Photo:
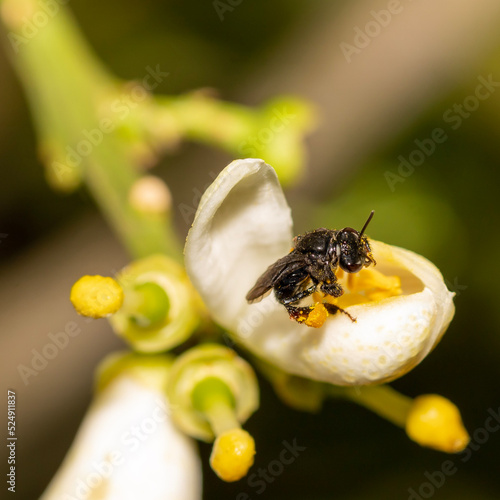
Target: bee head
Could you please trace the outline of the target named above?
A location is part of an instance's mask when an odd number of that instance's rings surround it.
[[[372,210],[360,233],[353,228],[347,227],[341,230],[337,234],[337,250],[339,266],[344,271],[350,273],[357,273],[364,267],[375,261],[371,256],[369,244],[364,232],[367,226],[374,214]]]

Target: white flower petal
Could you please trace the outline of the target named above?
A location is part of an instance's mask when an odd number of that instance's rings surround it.
[[[289,208],[274,170],[262,160],[254,159],[235,160],[220,174],[201,199],[196,216],[188,236],[185,249],[185,262],[188,275],[217,321],[224,326],[232,325],[248,306],[245,300],[245,295],[268,265],[289,251],[292,238],[292,222]]]
[[[284,308],[270,295],[257,304],[246,304],[245,295],[266,268],[289,251],[292,239],[288,208],[270,167],[257,160],[244,160],[232,163],[208,190],[202,200],[186,245],[186,266],[191,279],[216,320],[231,331],[252,352],[288,372],[337,385],[356,385],[385,382],[401,376],[421,361],[440,339],[454,314],[453,294],[448,291],[437,268],[426,259],[410,251],[373,241],[373,254],[377,262],[377,269],[385,274],[401,276],[403,295],[347,308],[350,314],[357,318],[356,324],[341,313],[329,318],[319,330],[290,321]]]
[[[129,376],[123,376],[110,383],[92,405],[62,466],[40,500],[60,500],[64,498],[99,498],[103,500],[135,500],[142,497],[151,500],[201,500],[201,468],[193,442],[175,428],[170,419],[167,399],[162,392],[148,388]]]

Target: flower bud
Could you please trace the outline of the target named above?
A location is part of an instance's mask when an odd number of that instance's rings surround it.
[[[368,239],[377,268],[366,268],[355,274],[341,277],[338,268],[336,277],[344,293],[339,298],[324,294],[315,301],[329,302],[346,312],[326,315],[324,308],[306,301],[297,303],[310,309],[303,316],[300,310],[296,321],[290,321],[288,312],[275,293],[265,294],[259,303],[249,302],[245,298],[261,275],[289,253],[293,235],[291,214],[274,170],[261,159],[235,160],[224,169],[202,197],[185,245],[186,270],[213,318],[252,354],[290,373],[322,382],[346,386],[361,386],[391,381],[410,371],[430,353],[441,339],[454,315],[453,293],[449,291],[439,270],[425,258],[411,251]],[[279,282],[279,273],[288,274],[284,266],[273,278]],[[269,291],[277,285],[270,279]]]
[[[470,438],[463,424],[459,410],[451,401],[439,395],[433,394],[418,396],[413,402],[408,413],[406,423],[406,431],[409,437],[420,445],[425,446],[449,453],[456,453],[465,449],[469,442]]]
[[[129,202],[134,208],[142,212],[153,213],[165,213],[171,208],[172,198],[170,191],[164,181],[157,176],[148,175],[140,178],[133,184],[129,193]]]
[[[123,287],[125,297],[123,306],[119,312],[109,319],[114,330],[132,345],[135,350],[142,352],[157,352],[169,349],[185,341],[192,333],[200,321],[201,304],[182,267],[174,261],[163,255],[155,255],[133,262],[123,270],[116,278]]]
[[[212,441],[216,435],[236,427],[245,421],[258,408],[258,387],[256,377],[250,365],[229,348],[211,344],[204,344],[193,348],[178,357],[173,365],[167,388],[167,393],[173,406],[173,419],[180,428],[190,436],[207,441]]]

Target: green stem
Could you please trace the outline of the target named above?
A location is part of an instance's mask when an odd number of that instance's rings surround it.
[[[148,282],[139,284],[127,291],[126,308],[130,315],[129,317],[135,321],[137,325],[147,329],[156,327],[163,323],[168,314],[170,307],[170,300],[164,289],[156,283],[152,282]]]
[[[156,98],[158,114],[166,113],[170,117],[179,133],[186,138],[222,148],[231,153],[236,153],[239,157],[245,153],[241,150],[241,146],[248,137],[255,132],[260,123],[262,113],[260,109],[255,110],[241,105],[217,100],[210,96],[195,92],[173,97],[160,96]]]
[[[374,386],[348,387],[329,386],[328,393],[333,396],[346,398],[369,409],[380,416],[403,428],[405,427],[408,412],[412,403],[412,399],[403,395],[389,386],[385,385],[378,385]]]
[[[226,431],[241,427],[239,422],[236,417],[233,409],[223,402],[214,402],[204,412],[206,417],[210,424],[215,435],[218,436]]]
[[[106,71],[87,44],[66,7],[56,2],[58,11],[49,16],[39,0],[0,0],[0,19],[5,26],[12,46],[12,59],[27,94],[36,124],[42,159],[46,166],[47,178],[52,185],[63,191],[72,191],[84,180],[107,219],[133,257],[142,257],[161,252],[182,261],[181,245],[175,236],[169,216],[139,212],[130,205],[127,195],[135,181],[140,177],[141,163],[151,162],[162,148],[186,138],[222,148],[238,157],[263,157],[274,166],[282,182],[292,182],[301,171],[304,156],[302,135],[311,128],[312,112],[309,106],[300,100],[289,98],[272,101],[257,109],[218,100],[200,92],[173,97],[149,96],[141,84],[125,84]],[[26,37],[26,26],[36,15],[51,19]],[[271,131],[272,141],[260,136]]]
[[[128,201],[129,190],[139,176],[137,163],[127,148],[127,143],[119,132],[121,124],[118,115],[109,115],[110,104],[120,97],[120,87],[117,81],[100,65],[77,28],[66,7],[59,5],[59,11],[33,37],[15,45],[14,40],[22,40],[24,23],[23,13],[29,18],[41,8],[35,0],[2,0],[3,16],[14,50],[13,60],[29,99],[37,127],[41,147],[48,170],[48,175],[58,182],[65,189],[74,187],[76,178],[82,175],[102,211],[133,257],[139,258],[155,253],[164,253],[180,260],[182,255],[178,241],[173,235],[171,224],[167,215],[153,215],[140,212],[131,207]],[[77,155],[68,156],[69,150],[76,151]],[[103,118],[108,118],[107,127],[103,126]],[[64,184],[66,175],[70,180],[69,184]]]
[[[228,386],[222,381],[215,377],[209,377],[198,383],[194,389],[192,395],[194,407],[201,412],[209,423],[214,434],[218,436],[224,432],[233,429],[241,427],[235,413],[234,402],[234,398]]]

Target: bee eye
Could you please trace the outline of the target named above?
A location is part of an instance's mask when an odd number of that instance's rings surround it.
[[[349,273],[356,273],[360,271],[363,267],[363,263],[355,262],[357,263],[349,263],[345,262],[341,259],[339,264],[342,270]]]

